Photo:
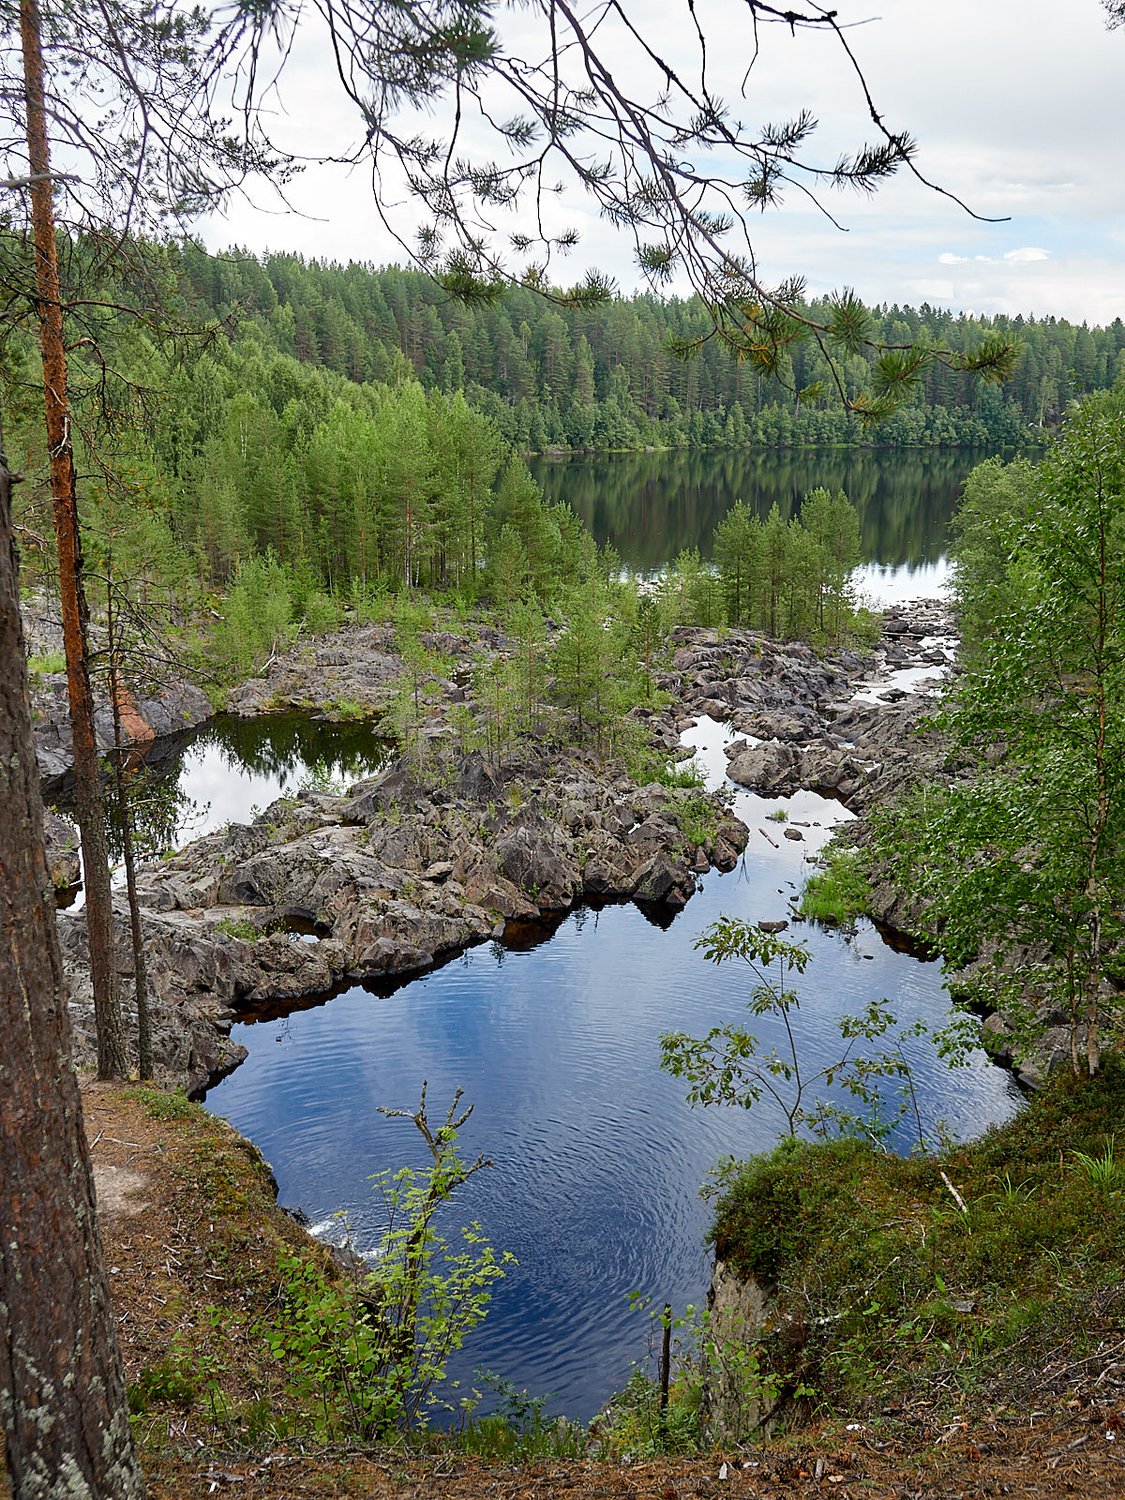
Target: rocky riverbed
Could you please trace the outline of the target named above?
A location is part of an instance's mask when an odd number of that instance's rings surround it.
[[[486,638],[441,637],[427,643],[464,667],[431,687],[433,706],[420,757],[407,757],[340,796],[309,790],[276,802],[248,825],[232,824],[142,871],[139,884],[156,1022],[158,1064],[162,1080],[197,1090],[241,1060],[227,1033],[234,1018],[251,1011],[315,1000],[347,985],[400,983],[472,945],[526,924],[549,924],[578,902],[634,900],[658,913],[683,907],[708,867],[731,868],[746,844],[747,832],[718,795],[664,785],[636,786],[619,766],[584,753],[529,746],[503,759],[456,753],[448,724],[449,707],[472,700],[471,656],[506,650],[504,637],[489,631]],[[776,643],[748,631],[676,630],[671,664],[659,679],[668,706],[641,715],[655,743],[675,757],[683,730],[703,714],[727,723],[737,732],[727,748],[731,779],[765,795],[787,795],[804,788],[838,798],[859,815],[944,762],[941,744],[916,730],[933,686],[954,661],[955,643],[948,606],[932,602],[888,610],[875,650],[821,655],[802,643]],[[356,628],[299,645],[231,699],[240,712],[357,702],[370,709],[387,702],[403,670],[384,627]],[[81,1053],[92,1049],[92,1017],[82,917],[59,914]],[[877,887],[874,915],[891,927],[903,921],[902,892]],[[128,998],[133,966],[122,912],[119,966]],[[1039,1061],[1012,1057],[1036,1081]]]
[[[689,714],[707,714],[730,725],[739,735],[726,746],[731,780],[765,796],[786,796],[804,788],[839,800],[860,815],[911,781],[933,772],[944,757],[936,737],[919,735],[918,722],[931,703],[931,691],[955,660],[955,638],[949,606],[935,600],[887,610],[878,648],[868,656],[849,651],[822,657],[804,642],[775,643],[747,633],[677,632],[683,640],[675,655],[676,673],[663,682],[673,693],[678,690]]]

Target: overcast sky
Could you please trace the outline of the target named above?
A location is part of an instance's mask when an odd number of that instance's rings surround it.
[[[981,223],[949,201],[900,176],[869,200],[849,194],[830,200],[844,233],[792,194],[783,207],[753,219],[754,244],[765,280],[803,273],[813,294],[851,286],[868,302],[930,303],[973,312],[1048,315],[1103,324],[1125,314],[1125,29],[1107,32],[1100,0],[880,0],[872,6],[837,0],[841,17],[861,24],[847,34],[889,128],[911,133],[920,144],[919,167],[983,216],[1009,216],[1004,223]],[[747,125],[789,116],[807,104],[822,121],[813,150],[826,161],[870,137],[856,85],[832,39],[770,27],[745,101],[735,98],[750,39],[741,0],[697,0],[697,11],[728,78],[722,81]],[[297,251],[309,256],[380,263],[404,260],[373,212],[369,172],[310,166],[289,194],[297,213],[240,202],[202,227],[208,246]],[[295,150],[341,152],[356,132],[325,52],[307,32],[283,77],[275,128]],[[640,286],[630,243],[587,209],[577,192],[565,196],[565,213],[583,235],[565,275],[569,281],[591,264],[615,277],[623,292]],[[657,44],[679,58],[685,0],[634,0],[633,15]],[[497,4],[496,23],[506,38],[530,21],[519,7]]]

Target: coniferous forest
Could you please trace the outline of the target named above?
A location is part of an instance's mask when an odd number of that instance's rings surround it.
[[[699,301],[639,295],[572,309],[518,286],[492,306],[461,304],[421,272],[308,262],[294,255],[209,255],[187,245],[178,254],[179,285],[193,314],[252,323],[276,350],[358,382],[395,380],[404,362],[427,390],[463,391],[471,406],[489,416],[505,439],[519,449],[727,445],[869,441],[882,445],[1017,445],[1056,425],[1071,399],[1110,386],[1125,367],[1125,323],[1097,330],[1052,319],[974,318],[931,307],[874,309],[872,334],[879,346],[928,345],[963,353],[989,331],[1018,341],[1021,353],[1013,378],[1000,388],[934,362],[925,368],[910,402],[866,436],[843,409],[826,362],[813,341],[797,343],[782,357],[776,379],[734,360],[717,341],[704,342],[695,358],[679,359],[669,346],[707,337],[710,314]],[[845,358],[840,370],[849,399],[870,381],[870,358],[857,354]],[[824,316],[826,305],[812,303],[812,316]]]
[[[19,0],[0,37],[0,934],[0,1500],[141,1500],[246,1484],[258,1495],[574,1493],[985,1494],[1121,1494],[1125,1169],[1114,1149],[1125,1100],[1125,327],[1114,277],[1111,121],[1120,90],[1101,28],[1125,24],[1125,0],[1089,0],[1097,27],[1067,15],[1067,95],[1058,85],[1058,20],[1022,16],[1016,69],[1009,21],[910,22],[868,55],[857,20],[820,4],[663,7],[427,0],[59,5]],[[198,225],[290,245],[306,205],[325,227],[314,251],[203,248]],[[350,235],[325,168],[371,177],[360,240]],[[837,213],[835,193],[872,193],[897,172],[906,182],[878,218]],[[980,313],[1037,299],[1113,323]],[[808,214],[853,237],[852,256],[814,248]],[[959,298],[962,309],[862,302],[845,279],[877,296]],[[331,258],[397,243],[410,268]],[[776,240],[758,221],[785,200],[796,212]],[[614,275],[584,262],[619,230]],[[806,65],[765,45],[815,37]]]
[[[568,508],[543,501],[520,455],[541,450],[824,444],[1027,446],[1042,440],[1073,398],[1113,383],[1125,365],[1125,324],[1095,330],[1058,321],[974,320],[927,308],[877,310],[873,331],[880,343],[920,342],[957,351],[991,331],[1019,339],[1016,374],[1003,388],[927,363],[909,400],[884,422],[866,432],[837,400],[831,373],[813,342],[796,344],[769,379],[704,339],[695,358],[677,358],[672,347],[706,334],[708,314],[700,303],[640,296],[572,309],[518,287],[492,305],[459,303],[418,272],[305,262],[297,256],[210,255],[189,245],[144,251],[163,277],[164,327],[117,313],[133,292],[126,281],[101,286],[94,358],[79,342],[73,353],[75,415],[90,558],[162,587],[182,602],[217,591],[229,618],[230,670],[243,670],[290,618],[328,627],[340,606],[413,589],[496,603],[531,595],[545,602],[592,567],[592,543]],[[8,347],[8,445],[30,475],[47,468],[36,404],[37,354],[16,339]],[[715,620],[719,596],[730,595],[730,623],[744,619],[743,584],[689,571],[678,591],[695,601],[689,617]],[[44,495],[29,485],[22,493],[25,557],[48,577],[54,565]],[[837,365],[850,393],[870,381],[867,359],[856,353]],[[737,516],[715,540],[718,558],[740,557],[758,542],[733,542]],[[766,617],[778,615],[776,576]],[[70,245],[71,262],[82,262],[83,246]],[[176,320],[188,337],[168,336]],[[786,630],[800,628],[791,606]],[[791,547],[798,572],[802,540]]]

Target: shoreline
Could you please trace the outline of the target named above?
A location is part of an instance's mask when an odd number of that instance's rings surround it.
[[[152,993],[159,1082],[197,1096],[238,1065],[245,1053],[229,1039],[232,1024],[250,1013],[315,1005],[354,984],[399,985],[520,924],[548,925],[577,904],[633,901],[674,912],[689,901],[703,870],[733,868],[750,836],[719,793],[631,782],[621,766],[580,751],[528,746],[500,761],[454,750],[447,711],[471,694],[470,651],[503,652],[501,633],[485,627],[475,637],[441,635],[442,649],[466,667],[438,686],[441,697],[421,740],[422,766],[403,756],[341,797],[309,790],[276,800],[249,824],[233,823],[138,871],[138,885]],[[806,789],[838,800],[859,817],[941,763],[941,746],[913,730],[929,701],[920,688],[954,663],[956,646],[950,607],[932,600],[886,608],[876,650],[821,655],[803,642],[774,642],[750,631],[677,627],[670,666],[656,677],[666,705],[634,712],[670,760],[682,756],[682,732],[703,714],[731,727],[727,771],[735,784],[771,797]],[[323,712],[345,696],[373,716],[393,688],[401,668],[388,626],[355,627],[302,642],[232,694],[232,710],[247,718],[273,711]],[[70,985],[79,1065],[92,1054],[92,1005],[81,916],[62,911],[57,919]],[[906,936],[901,892],[876,887],[869,915],[892,940]],[[132,972],[124,899],[119,893],[118,967],[128,1019]],[[1039,1058],[998,1058],[1035,1085],[1045,1071]],[[1003,1036],[1003,1018],[982,1018],[982,1032]]]

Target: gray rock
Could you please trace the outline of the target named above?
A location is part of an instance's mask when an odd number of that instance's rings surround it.
[[[212,705],[199,687],[183,679],[174,679],[157,693],[135,693],[132,702],[133,713],[127,715],[123,727],[123,741],[127,744],[143,744],[197,727],[212,716]],[[32,681],[32,707],[37,761],[40,777],[48,782],[63,776],[72,768],[71,734],[65,672],[36,678]],[[95,679],[92,685],[95,704],[95,730],[99,751],[113,749],[114,739],[112,718],[101,679]]]
[[[48,868],[52,884],[57,892],[76,887],[80,878],[79,838],[77,828],[66,818],[44,807],[44,831]]]

